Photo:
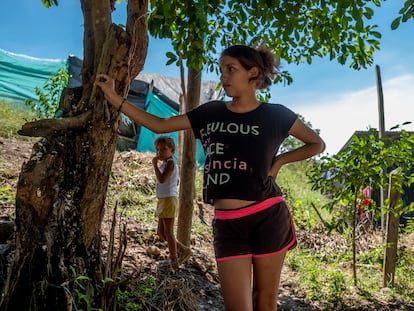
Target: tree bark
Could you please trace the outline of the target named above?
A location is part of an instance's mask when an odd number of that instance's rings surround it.
[[[17,187],[16,200],[16,221],[15,254],[5,286],[0,310],[70,310],[72,303],[67,293],[73,285],[70,280],[73,276],[70,270],[72,266],[80,274],[89,275],[85,268],[94,269],[99,269],[99,260],[93,260],[99,252],[99,240],[95,241],[94,245],[87,250],[83,241],[82,224],[79,203],[85,181],[83,175],[87,165],[78,147],[83,138],[84,134],[70,131],[55,134],[47,139],[42,139],[34,145],[32,155],[28,162],[23,164]]]
[[[97,72],[107,73],[115,78],[117,91],[123,95],[127,94],[130,84],[143,67],[148,45],[146,18],[148,1],[128,0],[128,10],[127,31],[111,23],[110,1],[90,0],[80,0],[84,18],[84,58],[82,71],[83,89],[66,90],[61,96],[60,108],[64,108],[64,120],[41,120],[35,124],[35,129],[24,133],[28,135],[43,135],[42,139],[34,145],[31,158],[22,167],[17,187],[16,200],[16,248],[0,304],[0,310],[68,310],[97,307],[100,300],[98,289],[103,277],[101,261],[100,232],[109,177],[116,145],[119,113],[106,104],[102,94],[93,84]],[[75,291],[80,291],[91,300],[80,302]],[[81,288],[78,276],[88,277]]]
[[[184,134],[183,143],[182,163],[180,177],[180,186],[179,197],[180,206],[178,218],[177,239],[189,247],[190,241],[192,222],[192,218],[194,206],[195,190],[196,153],[196,146],[194,134],[191,130],[186,130]],[[201,70],[191,69],[188,70],[188,90],[186,104],[186,112],[198,106],[200,101],[201,79]]]

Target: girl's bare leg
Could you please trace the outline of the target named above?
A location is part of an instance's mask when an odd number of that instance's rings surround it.
[[[166,237],[164,231],[165,230],[164,227],[163,219],[161,218],[158,219],[157,234],[162,241],[166,241]]]
[[[171,262],[172,265],[174,269],[178,269],[177,247],[176,238],[175,240],[174,231],[174,218],[163,218],[162,221],[163,222],[164,232],[168,246]]]
[[[254,260],[253,269],[254,281],[253,289],[254,311],[277,311],[277,302],[278,292],[282,268],[286,252],[283,252],[278,254],[266,257],[252,259]]]
[[[253,311],[251,282],[252,266],[252,258],[236,258],[238,259],[233,259],[217,262],[217,266],[220,279],[221,289],[223,296],[226,311]]]

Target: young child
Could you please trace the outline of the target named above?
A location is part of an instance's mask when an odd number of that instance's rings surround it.
[[[148,113],[131,104],[115,92],[115,80],[107,75],[99,74],[95,83],[101,88],[110,104],[136,122],[158,133],[164,133],[191,129],[197,139],[202,142],[206,156],[204,167],[203,199],[207,203],[214,205],[215,212],[213,226],[215,255],[226,311],[277,311],[277,297],[282,268],[286,252],[295,247],[297,241],[292,218],[276,180],[280,168],[286,164],[307,159],[322,152],[325,147],[323,140],[310,128],[303,123],[295,112],[280,104],[272,104],[261,102],[256,97],[257,90],[263,90],[272,84],[272,80],[278,73],[278,59],[265,47],[257,48],[241,45],[227,47],[222,53],[220,59],[220,80],[230,101],[211,101],[178,116],[163,118]],[[290,134],[304,143],[299,148],[278,154],[279,147]]]
[[[156,155],[152,160],[152,162],[157,180],[156,194],[157,202],[156,216],[158,217],[158,225],[157,234],[162,240],[167,242],[170,256],[171,265],[174,270],[178,269],[180,263],[184,263],[191,255],[191,250],[180,242],[176,240],[174,233],[174,220],[177,215],[178,203],[177,193],[178,179],[178,167],[173,159],[173,155],[175,151],[175,144],[172,138],[165,136],[160,136],[153,142],[156,149]]]

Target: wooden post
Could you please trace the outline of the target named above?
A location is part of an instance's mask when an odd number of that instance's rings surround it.
[[[389,197],[390,203],[390,210],[386,218],[387,219],[386,230],[386,246],[384,254],[383,273],[383,287],[387,287],[390,283],[394,284],[395,269],[396,265],[397,251],[398,242],[399,220],[400,219],[399,212],[395,209],[398,203],[401,198],[401,193],[395,189],[395,175],[400,173],[400,170],[397,168],[390,173]]]
[[[379,65],[376,65],[376,77],[377,87],[378,103],[379,123],[378,138],[381,139],[384,137],[385,133],[385,128],[384,105],[384,100],[383,93],[381,76],[380,69]],[[381,222],[382,236],[384,242],[385,236],[385,230],[386,222],[384,210],[384,190],[382,186],[380,189],[380,198],[381,218]],[[384,168],[381,169],[384,171]]]

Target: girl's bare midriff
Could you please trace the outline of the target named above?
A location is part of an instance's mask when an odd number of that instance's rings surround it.
[[[257,201],[251,201],[235,199],[216,199],[214,203],[214,207],[217,209],[227,209],[229,210],[241,208],[256,202]]]

